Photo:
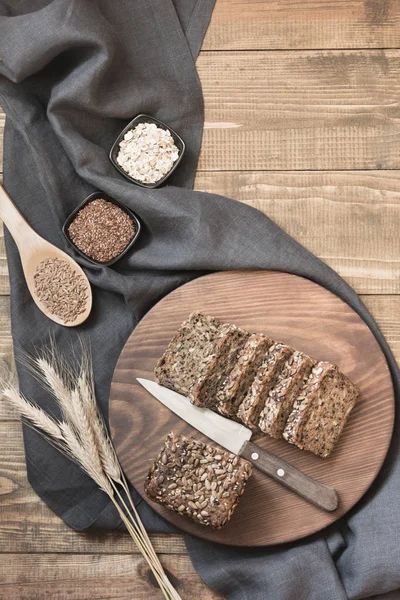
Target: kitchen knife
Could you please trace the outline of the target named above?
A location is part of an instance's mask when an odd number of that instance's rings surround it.
[[[220,415],[208,409],[194,406],[186,397],[147,379],[137,378],[138,382],[151,394],[165,406],[192,426],[229,451],[248,460],[258,469],[282,484],[319,508],[330,512],[335,510],[338,505],[338,496],[335,490],[331,487],[315,481],[275,455],[261,448],[250,441],[253,432],[243,425]]]

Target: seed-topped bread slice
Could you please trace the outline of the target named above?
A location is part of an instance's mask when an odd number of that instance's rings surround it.
[[[155,368],[155,378],[158,383],[182,394],[187,395],[197,380],[206,360],[213,351],[215,341],[218,335],[221,325],[218,319],[203,314],[199,312],[195,312],[183,323],[169,344],[166,350]]]
[[[257,371],[264,359],[268,349],[274,342],[263,334],[254,334],[249,337],[244,346],[234,367],[224,383],[222,388],[217,394],[218,403],[217,408],[220,413],[227,417],[235,417],[238,409],[254,379]]]
[[[218,529],[228,523],[238,503],[252,472],[251,463],[217,446],[203,443],[194,439],[170,433],[150,470],[145,483],[145,492],[150,499],[163,505],[183,516],[189,517],[198,523]]]
[[[322,457],[326,457],[330,455],[347,421],[349,414],[357,400],[359,393],[358,388],[333,364],[326,362],[319,362],[314,367],[304,387],[300,390],[300,394],[295,402],[283,433],[284,439],[302,449],[308,450]]]
[[[270,390],[260,415],[259,424],[261,431],[277,439],[281,438],[287,419],[288,418],[299,390],[304,384],[311,372],[312,367],[317,363],[312,358],[296,350],[286,361],[274,387]]]
[[[275,343],[270,347],[264,360],[257,372],[251,387],[237,411],[237,415],[242,422],[254,431],[260,432],[258,424],[261,411],[268,396],[270,389],[275,385],[284,364],[293,352],[291,348],[281,343]]]
[[[233,369],[244,346],[250,334],[234,325],[224,324],[220,329],[214,345],[213,352],[205,359],[203,368],[196,382],[190,391],[188,396],[192,403],[199,406],[210,408],[216,408],[217,404],[217,395],[227,377]]]

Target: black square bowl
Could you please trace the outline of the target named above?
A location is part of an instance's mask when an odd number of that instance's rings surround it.
[[[94,264],[104,266],[109,266],[115,263],[129,251],[137,240],[141,229],[141,222],[136,214],[124,205],[108,195],[101,192],[96,192],[89,195],[69,216],[65,222],[62,229],[64,235],[72,247],[83,257]],[[96,199],[103,199],[117,206],[130,216],[133,221],[136,230],[132,239],[121,253],[116,257],[106,262],[98,261],[88,256],[78,248],[69,236],[68,229],[78,212],[84,208],[87,204]]]
[[[146,188],[154,188],[158,187],[164,183],[170,175],[174,172],[181,160],[185,150],[185,144],[182,138],[177,133],[164,123],[148,115],[140,114],[133,119],[123,130],[116,139],[111,149],[109,156],[110,159],[115,168],[126,178],[137,185]],[[179,152],[178,158],[168,173],[155,183],[145,183],[137,180],[132,177],[120,167],[116,161],[119,150],[119,145],[128,131],[135,128],[139,123],[149,123],[153,123],[165,130],[169,130],[174,140],[174,142]]]

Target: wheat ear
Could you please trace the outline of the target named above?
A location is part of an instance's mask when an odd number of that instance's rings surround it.
[[[29,425],[43,435],[45,439],[74,462],[93,479],[96,483],[109,497],[115,506],[129,533],[148,563],[164,595],[167,600],[182,600],[170,582],[158,558],[134,505],[126,479],[120,465],[102,414],[97,405],[94,388],[93,374],[89,355],[84,351],[81,370],[77,376],[53,349],[49,359],[42,356],[31,361],[35,367],[34,374],[51,392],[60,408],[64,419],[58,421],[49,416],[45,411],[25,398],[14,389],[9,387],[3,390],[3,397],[16,407],[27,420]],[[124,490],[128,498],[131,509],[127,505],[118,487]]]
[[[108,432],[103,416],[100,412],[96,401],[93,386],[88,377],[87,372],[82,371],[79,376],[77,382],[77,387],[82,402],[84,406],[91,424],[104,470],[109,477],[118,483],[122,483],[122,474],[120,465],[110,438]]]
[[[140,538],[154,560],[158,562],[157,556],[154,550],[147,532],[142,523],[134,505],[126,480],[123,474],[113,445],[108,432],[102,413],[100,412],[95,398],[93,381],[90,378],[90,363],[88,359],[84,359],[82,369],[77,383],[81,398],[84,404],[88,414],[98,446],[99,453],[102,461],[103,468],[120,500],[127,514],[131,513],[130,512],[118,490],[113,483],[114,481],[122,486],[128,497],[131,508],[139,530]]]
[[[2,390],[2,396],[11,404],[26,418],[31,422],[34,427],[42,431],[55,440],[63,441],[63,435],[58,423],[39,407],[25,398],[16,390],[13,388],[9,387]]]

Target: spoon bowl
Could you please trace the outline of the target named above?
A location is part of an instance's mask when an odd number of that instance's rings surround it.
[[[67,254],[38,235],[28,224],[19,212],[2,186],[0,184],[0,216],[13,237],[19,251],[24,274],[29,291],[38,308],[50,319],[63,326],[72,327],[82,324],[89,316],[92,306],[92,293],[89,281],[81,267]],[[35,284],[35,276],[38,267],[45,259],[58,259],[65,262],[82,280],[85,290],[86,297],[84,310],[73,320],[64,319],[50,310],[39,296]]]

